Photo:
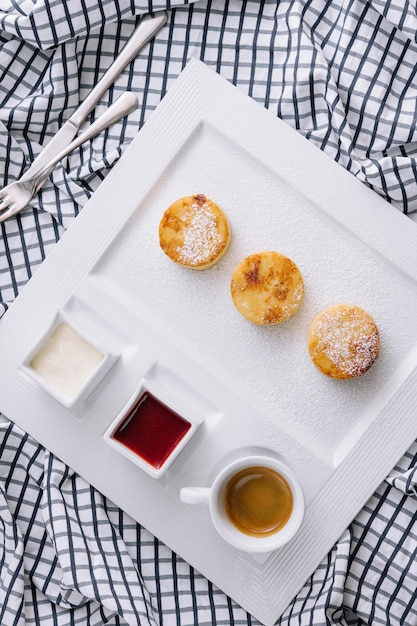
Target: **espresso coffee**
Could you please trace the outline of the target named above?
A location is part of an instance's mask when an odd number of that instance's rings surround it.
[[[262,466],[255,466],[245,468],[237,472],[228,482],[225,489],[225,509],[230,520],[237,529],[243,533],[257,537],[264,537],[274,534],[288,522],[293,508],[293,497],[291,489],[286,479],[273,469]]]

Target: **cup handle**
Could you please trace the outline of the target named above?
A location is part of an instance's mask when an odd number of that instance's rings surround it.
[[[207,487],[185,487],[180,490],[180,497],[181,501],[187,504],[200,504],[204,503],[208,504],[210,496],[211,488]]]

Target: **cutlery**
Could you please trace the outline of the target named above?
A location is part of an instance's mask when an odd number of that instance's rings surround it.
[[[104,94],[111,86],[122,71],[136,56],[141,49],[152,39],[165,23],[168,15],[164,11],[149,15],[145,15],[133,32],[123,49],[96,85],[51,140],[34,160],[29,168],[20,179],[26,180],[34,175],[34,173],[44,166],[74,138],[82,124]]]
[[[125,92],[92,124],[85,131],[79,135],[62,150],[33,174],[33,176],[26,175],[17,181],[13,182],[0,191],[0,223],[13,216],[27,206],[30,201],[47,179],[51,172],[58,162],[83,143],[89,140],[137,107],[138,101],[136,95],[131,92]]]

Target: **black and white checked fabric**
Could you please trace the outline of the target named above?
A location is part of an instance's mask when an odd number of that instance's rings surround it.
[[[136,111],[72,155],[54,171],[51,180],[23,213],[1,225],[0,252],[0,308],[5,312],[156,107],[190,57],[198,57],[297,130],[399,210],[409,214],[417,209],[416,160],[417,81],[416,6],[405,0],[303,0],[153,0],[0,0],[0,185],[16,180],[115,58],[143,13],[167,9],[169,22],[120,77],[89,118],[89,123],[126,88],[136,91],[141,104]],[[256,625],[256,621],[150,534],[4,417],[0,425],[0,625],[5,626],[32,624],[44,626],[153,625]],[[365,506],[279,621],[279,625],[410,626],[417,624],[417,525],[416,474],[417,444],[413,445]]]

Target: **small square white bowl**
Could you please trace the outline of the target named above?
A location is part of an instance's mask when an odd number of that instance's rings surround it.
[[[154,381],[142,379],[129,400],[105,432],[103,436],[105,441],[112,447],[147,473],[152,477],[158,479],[164,474],[188,443],[198,428],[202,420],[190,412],[192,407],[180,406],[180,402],[170,397],[166,390]],[[159,406],[157,413],[163,412],[166,417],[159,417],[155,415],[156,424],[152,425],[153,436],[161,427],[163,421],[172,420],[173,425],[176,420],[185,422],[189,424],[188,428],[180,438],[171,442],[170,450],[166,455],[160,465],[154,464],[139,452],[130,448],[127,443],[122,443],[115,438],[117,432],[122,430],[125,422],[126,426],[141,417],[138,412],[141,404],[140,400],[146,395],[150,396],[152,401],[156,401]],[[149,443],[150,449],[153,444]]]
[[[102,345],[78,326],[63,312],[59,310],[53,319],[47,330],[21,363],[20,369],[63,405],[69,408],[76,403],[86,399],[118,359],[118,355],[112,354]]]

